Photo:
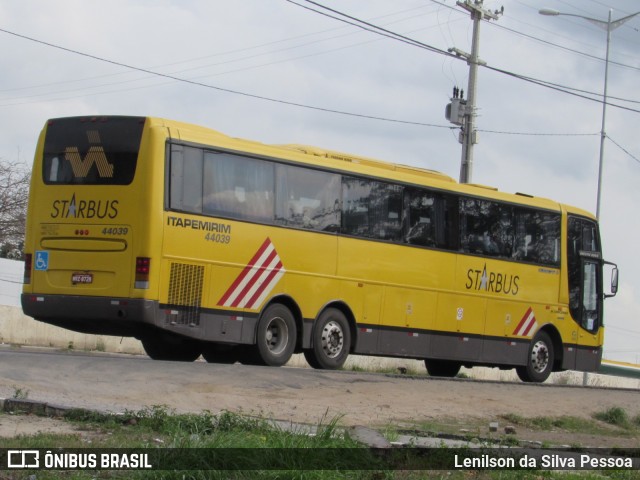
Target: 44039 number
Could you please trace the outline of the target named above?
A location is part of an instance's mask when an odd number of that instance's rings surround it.
[[[128,233],[128,228],[126,227],[104,227],[101,233],[104,235],[110,235],[114,236],[123,235],[127,235]]]
[[[205,237],[205,240],[211,242],[225,244],[229,244],[231,241],[231,236],[227,234],[215,233],[207,233]]]

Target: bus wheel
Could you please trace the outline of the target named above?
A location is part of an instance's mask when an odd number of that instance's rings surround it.
[[[266,309],[261,316],[258,323],[257,334],[257,352],[260,359],[265,365],[274,366],[281,366],[287,363],[291,357],[294,351],[296,343],[297,331],[294,317],[288,308],[280,304],[273,304]]]
[[[351,344],[351,332],[349,324],[345,316],[340,310],[333,308],[329,308],[322,313],[315,324],[312,336],[312,349],[305,350],[304,354],[310,366],[319,369],[336,369],[341,367],[347,359]]]
[[[425,359],[424,362],[429,376],[434,377],[443,377],[452,378],[457,376],[461,368],[461,364],[456,362],[443,360],[435,360],[431,359],[429,360]]]
[[[548,378],[552,370],[554,361],[554,355],[553,344],[548,334],[543,331],[539,331],[536,335],[530,345],[527,360],[527,365],[516,367],[516,371],[519,378],[525,382],[531,382],[542,383]]]
[[[159,335],[151,337],[145,337],[140,340],[146,353],[152,360],[193,362],[201,355],[201,346],[197,341],[170,335]]]
[[[234,364],[238,359],[238,347],[234,345],[229,345],[214,343],[206,343],[203,348],[202,353],[203,358],[209,363]]]

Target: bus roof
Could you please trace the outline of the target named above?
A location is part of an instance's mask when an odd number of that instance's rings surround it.
[[[478,184],[461,184],[448,175],[432,170],[374,159],[305,145],[294,144],[272,145],[230,136],[206,127],[160,118],[148,117],[149,126],[161,126],[170,128],[173,136],[181,140],[206,144],[211,143],[221,147],[249,153],[299,161],[313,165],[318,165],[318,160],[323,159],[322,166],[351,171],[370,176],[392,179],[405,183],[430,186],[439,190],[450,191],[462,194],[558,211],[562,208],[559,202],[544,198],[522,193],[511,193],[501,192],[497,188]],[[575,207],[566,206],[567,212],[591,218],[596,218],[591,213]]]

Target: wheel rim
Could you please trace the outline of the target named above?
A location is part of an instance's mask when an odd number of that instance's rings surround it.
[[[279,355],[284,351],[288,343],[288,336],[289,334],[286,322],[282,317],[273,317],[267,326],[265,334],[265,342],[268,349],[273,355]]]
[[[533,346],[531,353],[531,365],[534,371],[538,373],[544,372],[548,368],[549,362],[549,350],[547,344],[543,341],[537,341]]]
[[[330,358],[335,358],[341,353],[344,345],[344,334],[341,325],[334,321],[329,321],[323,328],[321,344],[324,352]]]

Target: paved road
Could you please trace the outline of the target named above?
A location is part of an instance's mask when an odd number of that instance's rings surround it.
[[[17,394],[28,394],[29,399],[67,406],[93,408],[112,411],[137,410],[146,406],[165,405],[179,412],[192,412],[229,410],[297,422],[317,423],[324,417],[328,420],[340,415],[342,424],[381,425],[409,420],[426,420],[437,417],[460,417],[469,416],[493,419],[499,414],[516,413],[525,416],[551,415],[571,415],[588,417],[591,413],[615,406],[623,407],[631,415],[640,414],[640,392],[636,390],[611,390],[595,388],[537,385],[403,377],[364,373],[320,371],[303,368],[280,368],[209,364],[203,362],[187,363],[153,361],[145,357],[27,349],[4,346],[0,348],[0,397],[10,398]]]

